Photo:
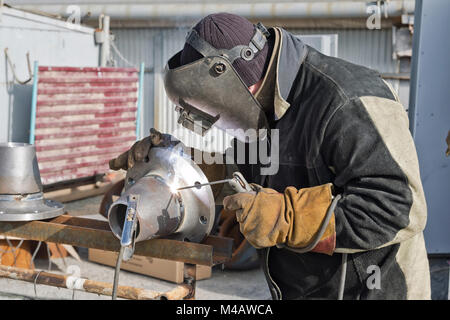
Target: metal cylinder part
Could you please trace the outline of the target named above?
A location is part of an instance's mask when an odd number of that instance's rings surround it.
[[[42,191],[42,185],[34,146],[29,144],[8,142],[8,143],[0,143],[0,194],[27,194],[36,193]]]
[[[195,242],[199,242],[210,233],[214,223],[215,211],[214,199],[211,187],[207,186],[198,189],[194,188],[177,191],[177,188],[194,184],[195,182],[208,183],[207,179],[200,168],[188,157],[182,153],[180,149],[162,148],[156,147],[151,149],[148,162],[137,163],[132,169],[128,170],[123,191],[121,197],[110,206],[108,213],[108,219],[112,231],[120,240],[122,232],[127,206],[127,195],[132,194],[140,194],[136,209],[138,221],[136,241],[141,241],[159,237]]]
[[[34,146],[30,144],[9,142],[0,144],[0,221],[26,221],[46,219],[55,217],[64,213],[64,206],[60,203],[50,200],[44,199],[42,185]]]

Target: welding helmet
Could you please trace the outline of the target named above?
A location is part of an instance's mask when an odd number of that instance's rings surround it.
[[[258,23],[255,27],[255,32],[248,45],[238,45],[230,49],[217,49],[200,37],[196,30],[192,29],[187,35],[186,42],[204,57],[188,64],[180,65],[180,59],[181,51],[174,55],[167,63],[164,74],[164,87],[169,98],[176,106],[176,110],[179,114],[178,123],[195,132],[204,135],[213,125],[233,135],[241,141],[250,143],[258,138],[264,138],[268,128],[267,119],[262,107],[252,94],[233,66],[233,62],[239,58],[249,61],[253,59],[257,53],[263,49],[270,34],[262,24]],[[251,131],[255,134],[247,134]]]

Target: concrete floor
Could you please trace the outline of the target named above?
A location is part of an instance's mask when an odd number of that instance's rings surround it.
[[[270,295],[262,270],[238,271],[223,270],[218,266],[213,269],[212,278],[197,281],[196,299],[204,300],[215,299],[220,300],[227,299],[231,300],[242,299],[269,299]],[[42,285],[36,285],[36,295],[34,284],[20,281],[0,278],[0,299],[72,299],[73,291],[68,289],[63,289]],[[64,259],[52,259],[51,271],[62,274],[78,265],[82,277],[94,280],[113,283],[114,268],[87,261],[87,248],[78,248],[82,262],[70,257]],[[121,270],[119,284],[137,287],[162,292],[172,289],[176,284],[126,271]],[[95,197],[64,204],[71,216],[87,216],[91,218],[102,218],[97,212],[102,197]],[[109,297],[77,291],[74,296],[75,300],[84,299],[112,299]],[[48,265],[48,259],[36,260],[36,267],[47,271]]]

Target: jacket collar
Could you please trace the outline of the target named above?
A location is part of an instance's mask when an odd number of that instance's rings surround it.
[[[274,108],[275,121],[281,119],[291,105],[287,100],[294,84],[295,79],[303,62],[307,52],[306,45],[297,37],[281,28],[273,28],[275,37],[274,48],[265,77],[259,90],[255,95],[258,100],[266,110],[267,105],[272,103]]]

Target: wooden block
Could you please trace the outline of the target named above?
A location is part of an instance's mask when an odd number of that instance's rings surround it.
[[[184,263],[175,261],[134,255],[129,261],[123,261],[120,269],[134,272],[177,283],[182,283],[184,279]],[[116,265],[118,253],[89,248],[88,253],[88,260],[113,267]],[[211,267],[199,265],[196,266],[196,280],[206,279],[211,277]]]
[[[20,241],[18,240],[10,240],[10,242],[13,246],[11,248],[6,240],[0,240],[0,264],[8,266],[13,266],[21,268],[34,269],[34,265],[31,261],[32,253],[33,241],[23,241],[22,245],[17,250],[16,248]]]

